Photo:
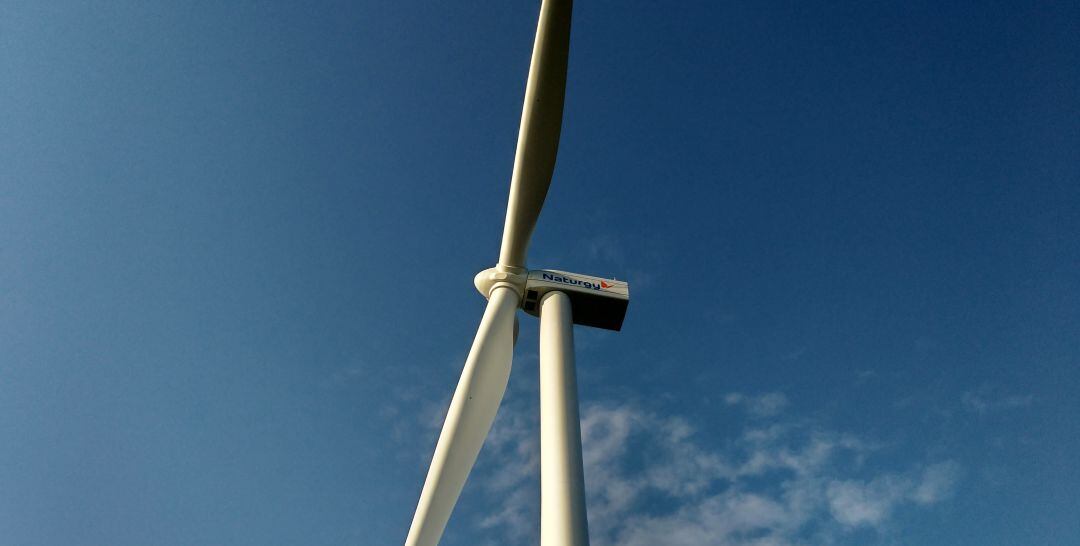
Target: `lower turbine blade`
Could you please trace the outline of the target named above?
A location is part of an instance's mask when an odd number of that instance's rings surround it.
[[[515,315],[519,300],[518,294],[508,287],[497,287],[491,292],[489,301],[449,408],[432,460],[406,542],[406,546],[437,546],[455,504],[493,422],[508,382],[513,352]]]

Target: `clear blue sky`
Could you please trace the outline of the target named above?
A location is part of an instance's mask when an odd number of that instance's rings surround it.
[[[532,245],[529,265],[630,279],[632,300],[623,332],[576,330],[593,544],[604,545],[1074,545],[1080,543],[1080,191],[1080,9],[1075,2],[850,2],[820,6],[799,2],[581,2],[575,7],[565,124],[555,180]],[[470,280],[496,258],[538,2],[82,2],[0,2],[0,545],[383,545],[403,542],[442,417],[484,304]],[[513,376],[497,425],[447,530],[445,545],[536,544],[536,321],[524,315]]]

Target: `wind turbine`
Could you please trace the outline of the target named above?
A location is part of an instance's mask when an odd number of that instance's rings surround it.
[[[551,270],[527,270],[525,262],[527,247],[545,199],[553,173],[561,128],[569,46],[572,0],[542,0],[527,84],[498,265],[478,273],[473,283],[488,302],[443,425],[406,541],[406,546],[437,546],[454,506],[494,420],[508,381],[517,329],[517,308],[540,318],[541,507],[541,546],[586,546],[588,541],[572,329],[573,324],[620,330],[629,300],[628,286],[625,282]]]

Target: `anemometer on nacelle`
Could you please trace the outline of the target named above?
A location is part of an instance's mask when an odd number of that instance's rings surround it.
[[[496,285],[506,285],[514,289],[521,297],[521,308],[530,315],[540,317],[540,303],[547,293],[555,291],[565,293],[570,299],[573,324],[620,331],[628,305],[629,296],[628,283],[621,281],[554,270],[535,270],[518,273],[508,272],[497,267],[480,272],[473,280],[478,290],[487,298]]]

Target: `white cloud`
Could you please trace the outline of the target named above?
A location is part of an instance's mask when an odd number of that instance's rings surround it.
[[[866,482],[855,480],[834,480],[829,483],[826,490],[830,512],[835,519],[846,526],[878,526],[891,514],[893,509],[903,498],[911,485],[893,475],[885,475]]]
[[[701,502],[686,505],[673,514],[667,516],[633,518],[619,535],[617,543],[626,546],[650,546],[662,544],[668,546],[696,546],[716,544],[789,544],[787,540],[773,533],[774,529],[789,527],[792,516],[785,505],[765,496],[746,492],[726,492],[705,499]]]
[[[914,501],[920,504],[927,505],[936,503],[948,498],[953,494],[954,488],[960,476],[960,468],[958,464],[950,461],[930,465],[924,470],[921,480],[917,485],[911,496]]]
[[[869,481],[847,480],[835,480],[829,483],[827,490],[830,511],[837,521],[848,526],[878,526],[884,522],[898,506],[909,502],[924,506],[939,502],[949,497],[959,473],[959,466],[954,462],[949,461],[930,465],[921,470],[904,475],[894,474],[884,474]]]
[[[755,396],[734,392],[726,394],[723,401],[730,406],[741,406],[752,416],[762,418],[773,417],[783,412],[787,407],[789,403],[787,398],[784,394],[775,392],[767,393]]]
[[[974,413],[983,414],[993,411],[1013,409],[1030,406],[1035,399],[1032,395],[1005,395],[988,386],[984,385],[978,389],[964,392],[961,397],[961,405],[967,410]]]
[[[881,447],[851,435],[838,433],[812,423],[782,418],[763,424],[763,413],[749,410],[765,396],[737,396],[729,403],[747,408],[755,425],[725,434],[733,438],[718,447],[683,418],[661,416],[629,404],[591,404],[582,408],[582,432],[591,543],[595,546],[684,546],[785,546],[840,543],[854,539],[856,529],[875,529],[875,536],[887,538],[891,519],[901,507],[930,507],[951,497],[960,469],[956,462],[909,463],[900,470],[878,468],[867,463]],[[489,461],[477,474],[493,505],[477,525],[499,536],[499,544],[535,544],[538,536],[537,443],[535,407],[504,407],[482,456]],[[767,407],[786,407],[788,399],[778,394]]]
[[[537,491],[523,483],[531,479],[535,480],[539,463],[538,425],[535,414],[510,409],[500,413],[485,443],[484,449],[495,452],[497,464],[492,471],[485,475],[483,484],[490,497],[501,499],[496,511],[482,518],[478,524],[483,528],[499,528],[513,539],[526,541],[534,532],[536,518],[533,513],[536,509],[535,502]]]

